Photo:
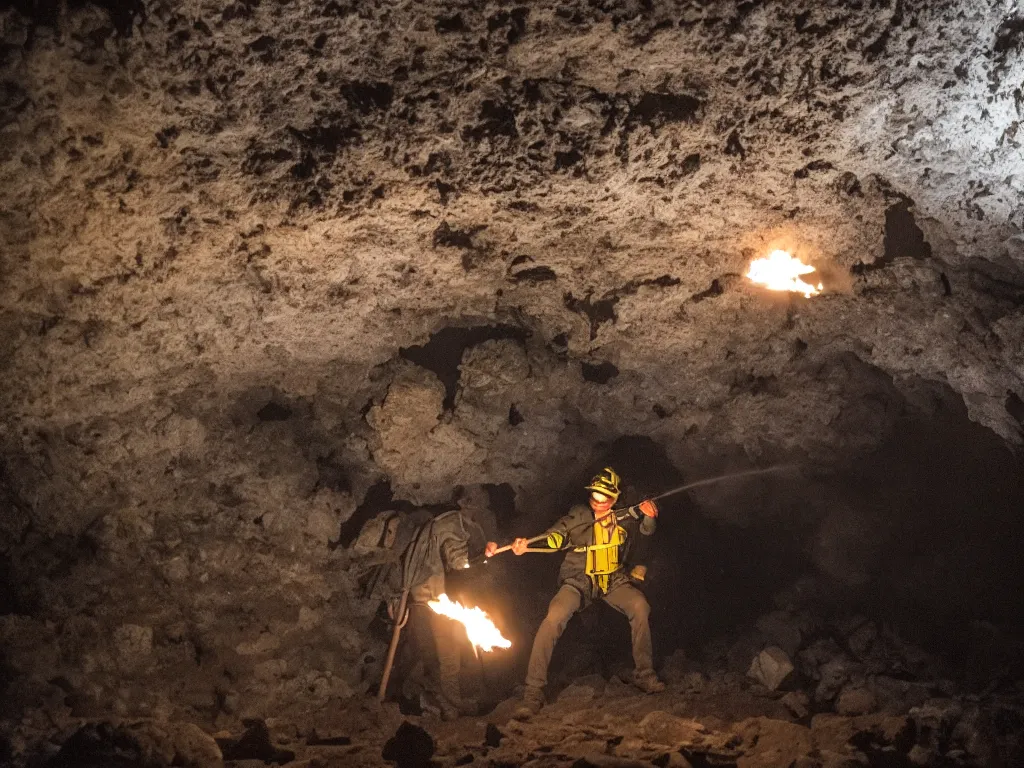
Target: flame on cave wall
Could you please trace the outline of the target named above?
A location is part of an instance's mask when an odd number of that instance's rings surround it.
[[[785,250],[776,249],[765,257],[753,260],[746,275],[751,281],[770,290],[802,293],[807,298],[819,294],[823,289],[823,284],[819,281],[816,286],[803,280],[802,276],[816,272],[815,268],[804,263]]]

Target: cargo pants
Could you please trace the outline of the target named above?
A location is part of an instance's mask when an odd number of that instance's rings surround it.
[[[547,614],[536,635],[529,660],[526,681],[527,687],[542,688],[546,685],[551,657],[555,646],[572,616],[578,611],[583,603],[583,597],[577,589],[564,583],[550,602]],[[638,675],[653,673],[653,651],[649,622],[650,606],[644,594],[630,583],[626,582],[617,585],[600,598],[628,619],[631,629],[634,664]]]

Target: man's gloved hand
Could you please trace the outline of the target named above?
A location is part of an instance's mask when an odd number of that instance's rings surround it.
[[[484,554],[487,558],[494,556],[495,552],[498,548],[498,544],[493,541],[488,541],[486,545]]]
[[[516,556],[524,554],[527,550],[529,542],[526,538],[520,538],[522,537],[514,539],[512,546],[512,551]]]
[[[636,565],[631,570],[629,574],[629,578],[634,581],[639,582],[645,581],[647,568],[643,565]]]
[[[639,503],[638,507],[642,514],[648,517],[657,518],[658,514],[658,508],[653,500],[646,500]]]

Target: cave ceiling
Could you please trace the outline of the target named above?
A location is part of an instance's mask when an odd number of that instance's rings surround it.
[[[1024,21],[1004,2],[540,2],[536,3],[244,1],[98,5],[69,3],[46,18],[2,11],[2,235],[0,440],[15,491],[34,505],[87,509],[187,498],[211,505],[270,507],[306,498],[308,532],[328,539],[368,487],[385,476],[400,497],[430,503],[449,498],[453,484],[485,481],[526,489],[573,462],[574,447],[629,434],[653,437],[683,467],[717,455],[756,463],[797,456],[828,463],[874,447],[908,409],[926,415],[951,394],[971,418],[1014,447],[1024,418],[1024,178],[1018,130],[1024,103]],[[825,292],[810,299],[758,289],[743,277],[751,260],[781,246],[816,266]]]

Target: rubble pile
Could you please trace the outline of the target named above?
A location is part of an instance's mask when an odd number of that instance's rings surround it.
[[[964,766],[1010,768],[1024,761],[1024,678],[1013,680],[1009,669],[976,693],[965,693],[962,682],[950,680],[951,666],[860,615],[822,623],[805,613],[776,611],[762,617],[751,632],[727,646],[713,641],[697,660],[677,650],[662,665],[668,688],[662,693],[644,696],[618,676],[587,675],[550,692],[548,705],[526,722],[511,719],[518,700],[508,699],[486,714],[443,723],[436,714],[402,715],[397,704],[355,699],[286,716],[239,721],[209,736],[195,726],[150,720],[90,721],[50,732],[19,758],[24,764],[71,768],[97,765],[204,768],[254,768],[258,765],[331,768],[394,765],[398,768],[507,767],[681,768],[707,766],[746,768],[788,765],[804,768],[853,768],[857,766]]]

